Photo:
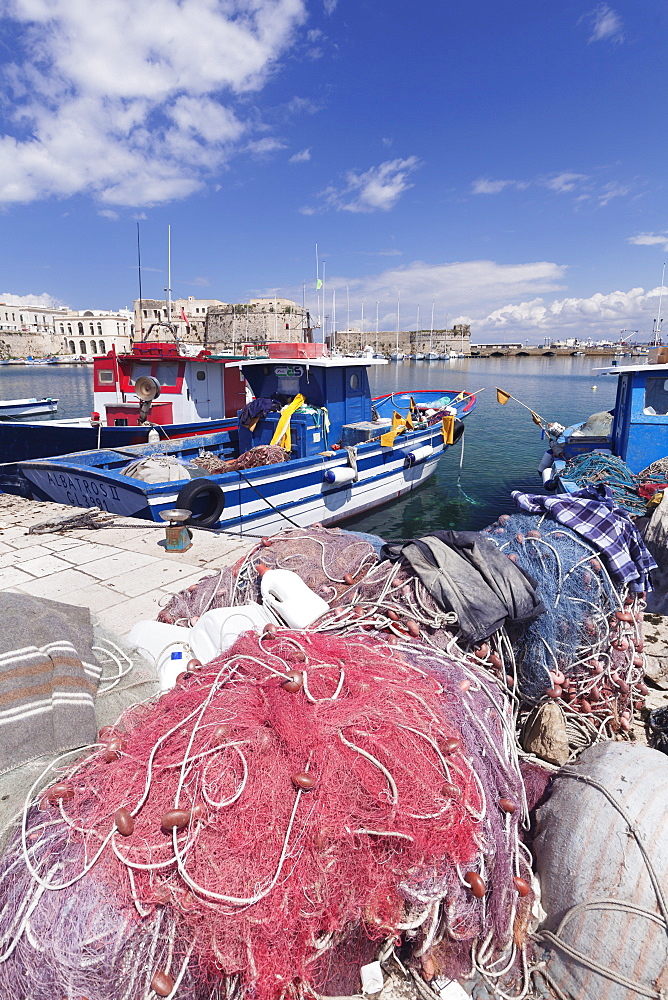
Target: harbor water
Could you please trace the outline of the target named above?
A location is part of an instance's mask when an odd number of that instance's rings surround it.
[[[495,385],[511,393],[547,420],[569,425],[595,412],[610,409],[614,404],[617,378],[594,370],[594,365],[603,365],[611,359],[594,360],[588,357],[458,359],[452,362],[401,362],[370,368],[372,396],[394,391],[427,389],[460,390],[479,393],[476,409],[467,417],[463,445],[464,451],[460,474],[461,444],[450,448],[427,483],[405,498],[348,521],[345,526],[391,538],[412,538],[435,529],[479,530],[503,513],[515,510],[509,491],[516,489],[542,493],[537,467],[547,446],[527,410],[511,400],[503,407],[497,403]],[[92,366],[32,367],[7,366],[0,368],[0,399],[49,396],[59,398],[58,418],[86,415],[92,410]]]

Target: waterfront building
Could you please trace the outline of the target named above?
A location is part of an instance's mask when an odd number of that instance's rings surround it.
[[[247,303],[227,303],[217,299],[198,299],[192,297],[170,300],[143,299],[135,301],[135,328],[142,337],[151,340],[164,340],[166,335],[164,323],[171,323],[179,342],[207,349],[215,353],[258,353],[263,351],[270,342],[299,342],[303,340],[306,321],[306,311],[291,300],[277,297],[252,299]]]
[[[96,310],[88,310],[82,311],[66,310],[64,314],[56,319],[58,343],[57,353],[64,355],[77,355],[88,356],[103,355],[113,348],[118,353],[125,353],[131,349],[134,333],[133,315],[132,310],[125,309],[115,312]]]

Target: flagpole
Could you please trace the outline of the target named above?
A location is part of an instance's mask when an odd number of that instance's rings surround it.
[[[524,403],[516,397],[506,391],[495,386],[497,393],[497,401],[501,402],[499,398],[499,393],[508,398],[512,399],[525,408],[534,416],[538,416],[541,421],[547,423],[547,421],[533,410],[531,407]],[[502,402],[501,405],[505,405]]]

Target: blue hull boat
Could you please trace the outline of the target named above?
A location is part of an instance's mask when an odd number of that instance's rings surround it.
[[[241,410],[238,428],[158,444],[89,451],[20,463],[19,470],[32,497],[82,507],[96,506],[113,513],[159,521],[162,512],[176,508],[192,510],[191,524],[257,535],[271,535],[291,523],[305,526],[318,522],[330,525],[397,498],[421,485],[434,471],[442,453],[463,433],[462,419],[473,410],[476,400],[471,394],[437,391],[370,398],[367,369],[373,360],[325,357],[311,360],[251,361],[238,364],[259,402],[267,401],[267,409],[251,419]],[[192,462],[206,451],[209,461],[228,461],[275,443],[285,445],[287,461],[217,473],[193,472]],[[164,455],[172,458],[172,481],[147,482],[128,472],[129,463]],[[289,416],[289,441],[281,430]],[[273,413],[269,406],[272,400],[284,409]]]
[[[577,489],[577,485],[562,478],[561,473],[570,459],[594,451],[619,457],[626,463],[632,473],[637,474],[657,460],[668,456],[668,365],[643,364],[641,365],[596,369],[604,374],[615,374],[618,378],[615,407],[610,414],[598,414],[583,422],[568,427],[552,440],[550,449],[546,454],[540,471],[547,487],[558,485],[567,492]]]

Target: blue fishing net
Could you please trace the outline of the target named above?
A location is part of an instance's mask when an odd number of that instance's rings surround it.
[[[510,636],[514,653],[519,694],[524,702],[538,702],[554,684],[554,674],[562,673],[569,676],[590,672],[589,660],[608,649],[610,633],[608,618],[620,605],[613,586],[597,551],[575,532],[544,516],[519,514],[501,516],[497,522],[484,530],[485,536],[536,580],[539,594],[548,611],[524,630]]]
[[[640,483],[640,477],[634,475],[622,459],[613,455],[595,451],[576,456],[569,461],[561,474],[561,479],[575,482],[581,487],[602,482],[611,490],[615,503],[623,509],[633,514],[642,515],[646,512],[646,500],[638,495],[638,487]]]

